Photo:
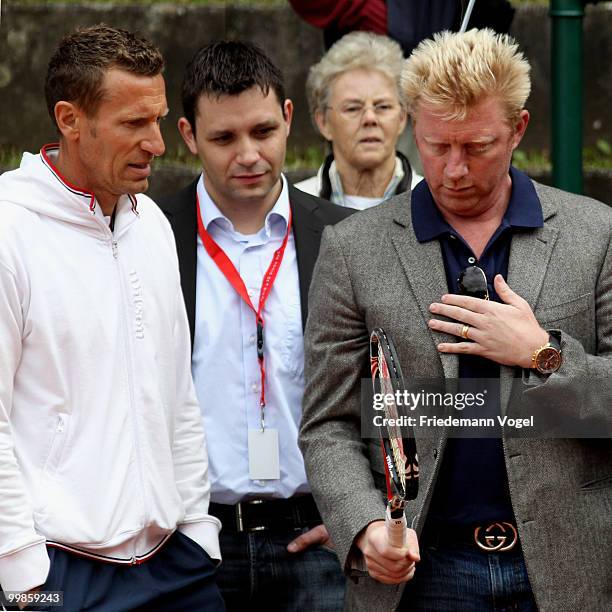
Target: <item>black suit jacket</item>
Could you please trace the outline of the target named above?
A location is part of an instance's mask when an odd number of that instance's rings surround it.
[[[289,184],[289,197],[292,214],[292,227],[295,241],[299,279],[302,320],[305,327],[308,310],[308,292],[315,263],[318,255],[323,228],[327,225],[333,224],[347,217],[355,211],[351,209],[335,205],[329,202],[305,193]],[[197,240],[196,194],[198,179],[177,193],[160,199],[158,204],[167,217],[174,233],[177,248],[183,293],[187,311],[191,335],[192,347],[194,338],[196,298]]]

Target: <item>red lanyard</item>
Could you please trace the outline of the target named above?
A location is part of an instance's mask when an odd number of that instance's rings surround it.
[[[275,252],[271,262],[263,278],[258,307],[257,309],[253,306],[245,285],[239,273],[229,258],[218,244],[214,240],[207,231],[202,221],[198,196],[196,194],[196,200],[198,231],[200,237],[207,252],[222,273],[235,290],[254,313],[256,318],[257,340],[257,355],[261,376],[261,385],[260,406],[263,410],[265,403],[265,379],[264,356],[264,325],[263,312],[265,304],[275,282],[284,254],[291,228],[292,216],[290,211],[286,234],[281,245]],[[262,413],[262,428],[263,426],[263,411]]]

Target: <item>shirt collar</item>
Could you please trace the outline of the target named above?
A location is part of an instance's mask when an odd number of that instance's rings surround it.
[[[335,160],[330,165],[328,174],[332,190],[331,201],[342,206],[351,206],[344,193],[341,178],[337,170]],[[399,184],[405,176],[404,168],[400,157],[396,155],[394,171],[382,197],[378,199],[381,202],[393,196]]]
[[[204,184],[204,176],[202,172],[198,181],[197,188],[197,193],[200,206],[200,212],[203,224],[208,232],[214,227],[219,227],[232,234],[238,234],[232,223],[219,209],[207,191]],[[288,184],[286,178],[281,173],[282,188],[281,192],[274,206],[268,213],[265,220],[264,226],[260,231],[268,238],[273,235],[283,235],[287,230],[290,214],[290,207],[288,189]]]
[[[543,226],[543,218],[542,207],[531,179],[525,174],[511,166],[510,173],[512,184],[510,200],[502,221],[501,225],[507,227],[535,228]],[[411,200],[412,221],[416,237],[419,242],[426,242],[453,231],[451,227],[444,219],[435,203],[426,181],[422,180],[412,191]]]

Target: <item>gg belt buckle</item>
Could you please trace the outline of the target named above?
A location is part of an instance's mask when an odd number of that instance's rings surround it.
[[[497,522],[491,524],[486,527],[480,526],[476,527],[474,531],[474,540],[478,547],[483,550],[489,552],[502,552],[510,550],[515,546],[518,540],[518,534],[516,528],[512,523],[506,522]]]

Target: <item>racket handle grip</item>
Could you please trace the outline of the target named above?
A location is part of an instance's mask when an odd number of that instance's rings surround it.
[[[394,547],[400,548],[406,546],[407,535],[406,533],[407,527],[406,515],[402,512],[401,518],[393,518],[388,507],[387,506],[385,523],[386,523],[387,536],[389,544]]]

